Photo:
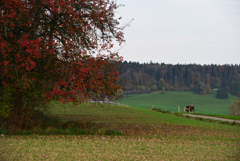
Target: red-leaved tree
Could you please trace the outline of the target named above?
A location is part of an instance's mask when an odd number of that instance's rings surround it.
[[[52,100],[59,100],[64,103],[71,101],[76,102],[80,102],[86,98],[94,98],[110,97],[115,95],[117,90],[122,87],[118,83],[118,64],[123,60],[117,53],[113,53],[109,50],[113,47],[113,39],[120,43],[124,42],[122,28],[119,27],[119,19],[115,18],[115,10],[119,7],[114,1],[108,0],[0,0],[0,87],[1,91],[0,100],[0,115],[6,118],[13,131],[20,129],[27,128],[34,109]]]

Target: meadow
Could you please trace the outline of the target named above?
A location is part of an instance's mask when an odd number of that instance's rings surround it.
[[[195,107],[195,112],[198,113],[212,114],[227,115],[229,114],[228,109],[228,108],[231,104],[231,101],[234,101],[239,98],[234,96],[230,94],[228,95],[228,99],[220,99],[216,98],[217,91],[211,91],[211,93],[207,95],[200,95],[194,94],[192,91],[182,92],[169,91],[165,94],[161,94],[161,92],[154,92],[147,94],[126,95],[121,99],[115,102],[134,107],[149,108],[150,108],[154,107],[163,110],[167,110],[173,112],[178,112],[178,105],[180,108],[180,112],[184,112],[184,108],[188,105],[194,105]]]
[[[76,106],[70,103],[65,105],[57,103],[52,103],[49,115],[59,117],[63,123],[73,122],[88,126],[81,128],[91,130],[99,130],[98,134],[88,134],[84,135],[76,134],[69,135],[68,133],[62,134],[41,135],[33,131],[31,135],[5,135],[0,137],[0,156],[1,160],[235,160],[239,160],[240,156],[240,130],[239,126],[219,124],[210,122],[195,120],[190,118],[178,117],[171,114],[161,113],[150,109],[133,107],[111,105],[95,104],[91,104],[87,103]],[[119,132],[112,134],[100,133],[105,129]],[[52,127],[51,130],[57,132],[57,127]],[[43,130],[48,130],[49,128]]]

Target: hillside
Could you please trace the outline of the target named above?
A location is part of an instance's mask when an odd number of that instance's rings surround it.
[[[44,119],[44,126],[38,125],[32,129],[22,131],[18,131],[14,134],[6,132],[3,128],[0,128],[1,139],[0,158],[5,160],[83,160],[119,160],[160,160],[196,160],[239,160],[240,156],[240,130],[239,125],[233,124],[229,125],[219,124],[221,122],[212,122],[196,120],[189,118],[180,117],[169,114],[157,112],[151,109],[152,107],[173,112],[177,112],[179,105],[182,113],[184,107],[190,104],[195,105],[195,111],[199,113],[218,114],[228,114],[228,107],[232,101],[239,98],[230,94],[234,86],[230,85],[237,85],[237,90],[239,77],[238,72],[234,79],[226,81],[225,87],[228,91],[228,99],[216,99],[217,91],[210,90],[207,78],[204,81],[203,77],[195,77],[193,72],[191,72],[192,84],[179,86],[177,77],[174,78],[174,84],[165,80],[166,93],[162,94],[159,90],[160,85],[163,85],[161,81],[156,83],[154,76],[152,76],[149,83],[149,75],[144,75],[147,81],[145,83],[139,78],[137,82],[133,80],[137,78],[133,71],[132,84],[127,84],[127,88],[136,93],[140,93],[146,89],[146,94],[138,94],[126,95],[118,102],[129,106],[121,106],[85,103],[75,106],[70,103],[64,105],[54,102],[48,104],[51,110]],[[220,85],[224,86],[224,80],[219,80]],[[204,82],[196,82],[197,78],[198,78]],[[208,94],[203,92],[208,89]],[[195,89],[199,89],[197,95]],[[237,67],[235,71],[239,72]],[[185,90],[194,90],[192,91],[183,91]]]
[[[52,109],[51,113],[60,117],[66,121],[74,120],[81,123],[85,122],[97,128],[100,132],[106,129],[117,130],[125,136],[87,135],[44,135],[22,136],[5,136],[1,138],[0,156],[5,160],[82,160],[83,157],[86,160],[160,160],[188,160],[239,160],[240,138],[239,137],[240,130],[239,126],[225,125],[179,117],[168,114],[160,113],[149,109],[143,108],[94,104],[83,104],[76,107],[70,104],[63,106],[59,104],[52,104]],[[85,127],[92,131],[91,127]],[[75,128],[71,130],[79,130]]]
[[[231,105],[231,101],[235,100],[240,98],[234,96],[230,94],[228,99],[217,99],[216,97],[217,91],[211,91],[210,94],[206,95],[199,95],[195,94],[191,91],[183,92],[169,91],[165,94],[161,94],[160,90],[152,93],[144,94],[140,94],[126,95],[121,99],[117,101],[116,102],[124,104],[129,106],[146,108],[150,108],[154,107],[163,110],[168,110],[172,112],[177,112],[178,110],[178,106],[180,106],[180,109],[182,113],[184,108],[185,107],[191,104],[195,106],[195,112],[199,113],[214,114],[219,114],[228,115],[228,106]]]

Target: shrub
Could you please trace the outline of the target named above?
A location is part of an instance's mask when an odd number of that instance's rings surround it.
[[[220,87],[220,89],[218,89],[217,94],[217,96],[216,97],[220,99],[227,99],[228,97],[227,88],[225,87]]]
[[[229,114],[235,116],[240,116],[240,101],[238,100],[234,101],[232,101],[232,105],[230,106],[229,107]]]

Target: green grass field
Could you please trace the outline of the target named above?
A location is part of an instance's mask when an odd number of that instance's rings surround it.
[[[228,106],[231,105],[231,101],[234,101],[240,98],[230,95],[229,93],[229,98],[227,99],[217,99],[216,96],[217,91],[212,91],[210,94],[206,95],[197,95],[190,91],[186,92],[179,92],[169,91],[165,94],[161,94],[160,92],[154,92],[147,94],[128,95],[124,96],[124,98],[117,101],[116,102],[126,105],[134,107],[150,108],[154,107],[163,110],[167,110],[173,112],[178,112],[178,106],[180,106],[180,112],[184,112],[184,107],[185,107],[190,104],[195,106],[195,112],[200,113],[212,114],[227,115],[229,114],[228,110]]]
[[[34,134],[29,136],[19,135],[0,136],[0,156],[1,160],[202,160],[232,160],[237,161],[240,157],[240,130],[239,126],[219,124],[179,117],[173,115],[161,113],[145,108],[127,107],[123,106],[92,104],[83,104],[76,106],[69,104],[64,106],[55,103],[50,105],[51,109],[50,114],[59,117],[65,122],[72,120],[79,122],[85,122],[92,123],[102,129],[109,129],[121,132],[124,136],[87,135],[42,135]]]

